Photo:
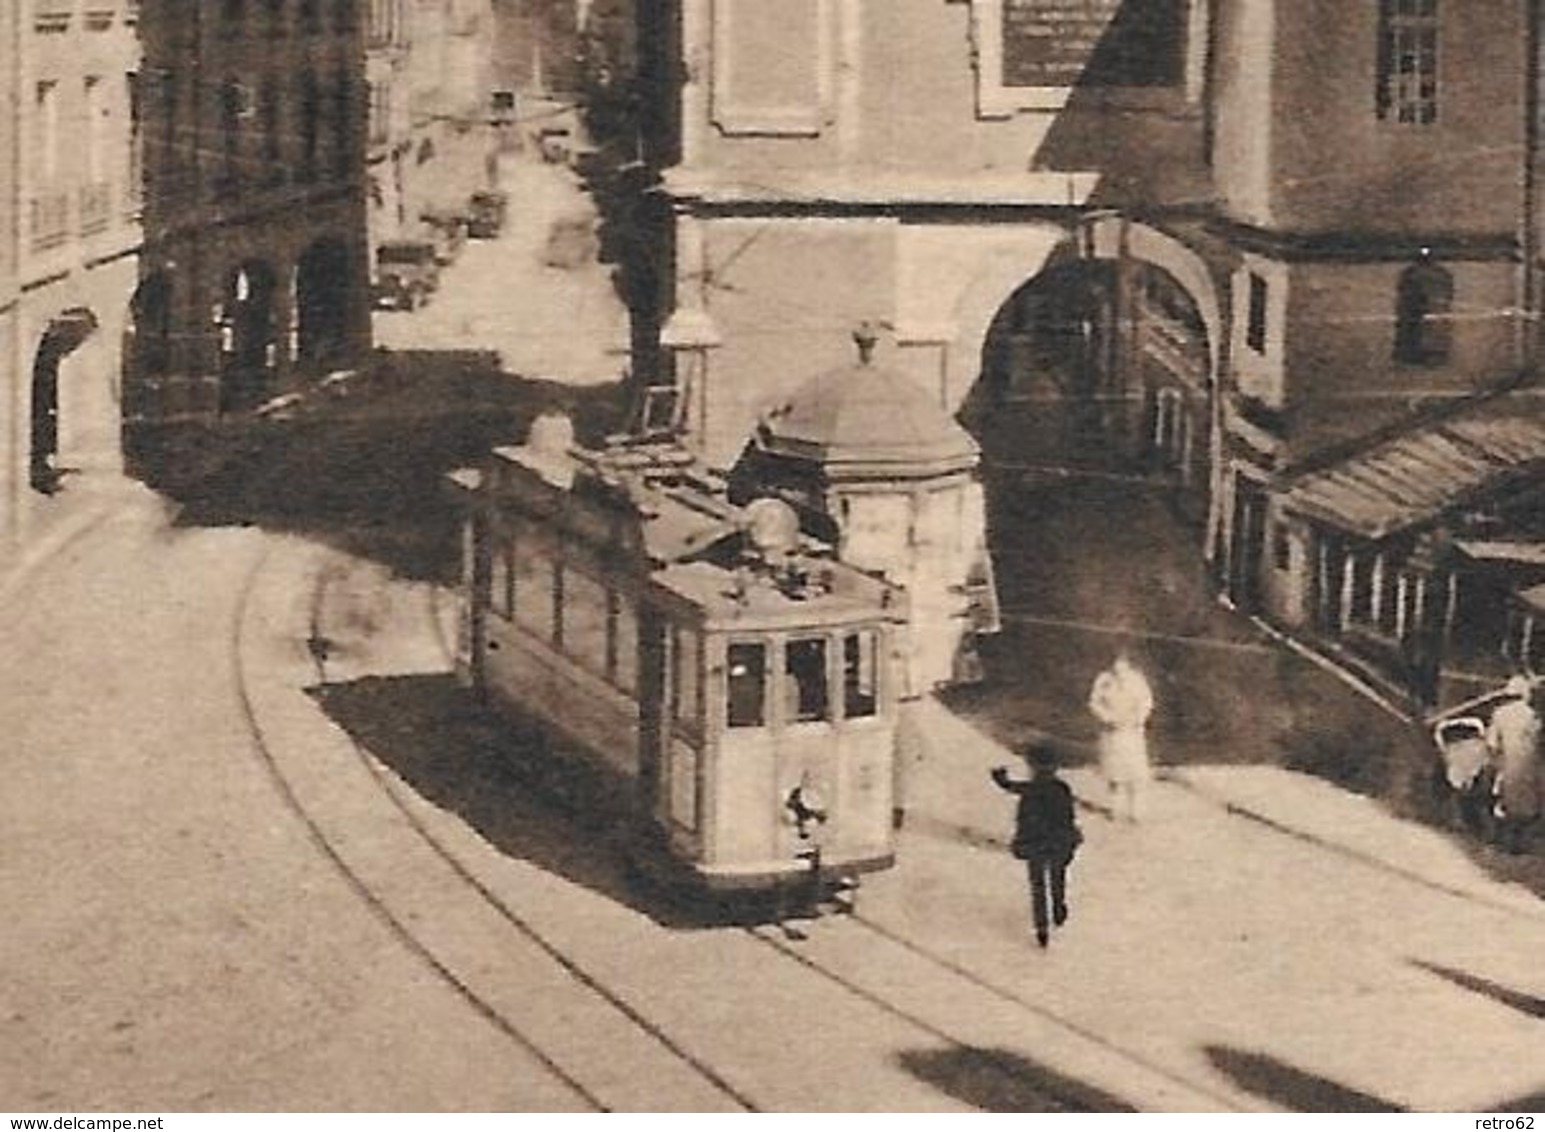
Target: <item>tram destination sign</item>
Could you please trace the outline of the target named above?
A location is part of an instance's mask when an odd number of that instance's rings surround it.
[[[1065,88],[1079,86],[1139,87],[1171,86],[1181,82],[1187,0],[1002,0],[1002,82],[1005,87]]]

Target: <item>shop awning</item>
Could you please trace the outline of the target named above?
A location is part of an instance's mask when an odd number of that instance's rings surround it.
[[[1334,465],[1307,474],[1286,486],[1284,502],[1289,511],[1366,539],[1378,540],[1436,518],[1451,508],[1472,505],[1490,493],[1545,468],[1545,396],[1531,388],[1472,402],[1444,417],[1383,440]]]
[[[1526,566],[1545,567],[1545,543],[1534,541],[1525,541],[1502,539],[1460,539],[1454,544],[1472,561]]]
[[[1529,613],[1536,615],[1545,613],[1545,585],[1537,585],[1521,591],[1517,595],[1520,602]]]

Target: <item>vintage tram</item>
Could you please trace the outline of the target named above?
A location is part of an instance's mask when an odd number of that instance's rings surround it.
[[[604,803],[625,813],[629,851],[650,874],[705,892],[781,891],[791,882],[840,883],[893,863],[893,775],[906,613],[906,593],[879,577],[837,561],[830,548],[802,536],[793,512],[773,499],[732,506],[721,481],[672,445],[616,444],[600,451],[577,448],[563,418],[540,418],[524,447],[497,449],[482,469],[460,475],[466,503],[463,619],[458,669],[463,682],[537,736],[526,757],[600,785]]]

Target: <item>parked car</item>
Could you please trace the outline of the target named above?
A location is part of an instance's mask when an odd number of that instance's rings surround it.
[[[474,193],[470,199],[468,229],[469,236],[478,239],[492,239],[500,234],[507,218],[508,204],[508,194],[498,190],[488,190]]]
[[[587,216],[559,218],[551,225],[543,257],[544,263],[548,266],[567,270],[576,268],[589,261],[595,259],[598,253],[598,241],[594,228],[594,222]]]
[[[436,260],[443,266],[453,263],[467,240],[468,228],[467,217],[457,212],[449,210],[438,210],[422,214],[427,234],[434,244]]]
[[[373,301],[377,309],[415,310],[438,288],[439,270],[435,244],[429,240],[403,240],[384,243],[377,249],[376,278],[373,290]]]
[[[543,160],[550,164],[562,164],[567,160],[572,144],[572,138],[570,128],[552,126],[539,129],[537,136],[537,146]]]

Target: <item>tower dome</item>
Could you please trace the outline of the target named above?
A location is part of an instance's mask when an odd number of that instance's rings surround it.
[[[798,387],[786,401],[766,416],[757,433],[757,446],[770,456],[822,465],[829,479],[912,478],[937,476],[974,468],[980,460],[977,442],[911,377],[872,364],[873,337],[861,332],[855,336],[860,346],[860,362],[821,373]]]

